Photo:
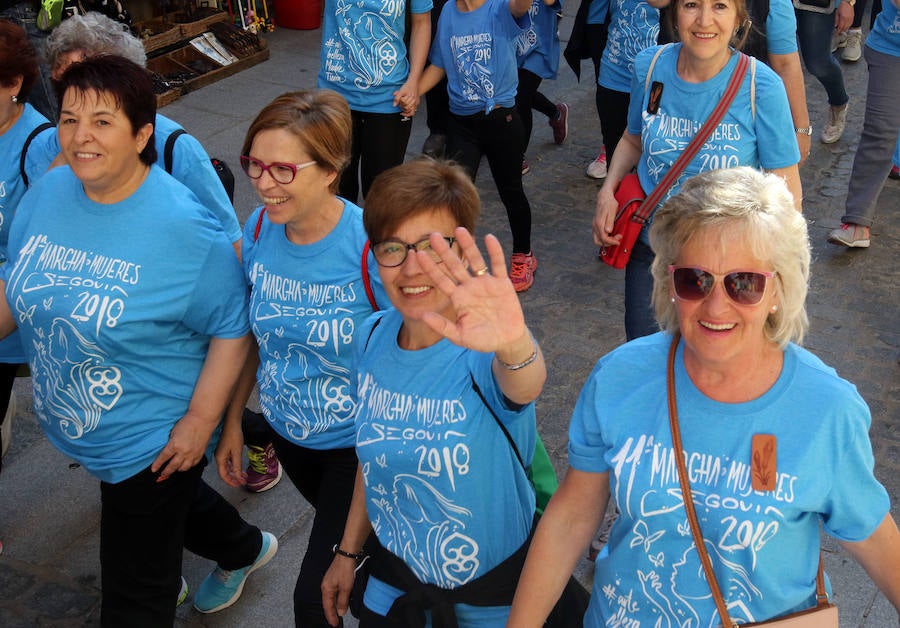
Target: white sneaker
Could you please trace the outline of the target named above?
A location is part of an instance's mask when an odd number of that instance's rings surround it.
[[[831,48],[832,54],[840,48],[844,48],[846,46],[847,38],[847,31],[839,33],[834,33],[832,37]]]
[[[845,129],[847,113],[849,108],[849,102],[842,107],[830,106],[830,116],[829,121],[825,126],[822,132],[821,139],[822,143],[831,144],[837,142],[841,137]]]
[[[605,146],[601,151],[597,158],[588,165],[586,171],[587,176],[594,179],[604,179],[607,175],[607,159],[605,150]]]
[[[845,45],[841,53],[841,57],[843,61],[852,62],[858,61],[862,55],[862,31],[859,29],[851,29],[846,32],[846,36]]]

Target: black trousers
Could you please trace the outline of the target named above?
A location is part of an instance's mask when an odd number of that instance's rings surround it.
[[[510,108],[498,107],[488,114],[480,113],[466,116],[450,115],[447,143],[447,155],[464,166],[474,181],[476,177],[482,156],[486,156],[497,190],[506,210],[513,238],[513,252],[528,254],[531,250],[531,209],[522,185],[523,135],[522,122],[515,107]]]
[[[354,203],[359,202],[360,188],[364,199],[376,176],[385,170],[403,163],[411,131],[412,123],[411,118],[405,118],[399,113],[371,113],[351,111],[352,121],[352,137],[351,160],[341,177],[339,185],[339,195]]]
[[[527,151],[533,128],[533,109],[542,113],[550,119],[556,119],[558,112],[555,104],[538,91],[542,81],[541,77],[526,69],[519,68],[518,73],[519,84],[516,97],[516,108],[522,121],[524,138],[523,153]]]
[[[294,614],[296,627],[313,628],[329,626],[325,618],[322,603],[321,582],[333,559],[332,548],[341,540],[349,511],[355,480],[358,462],[354,448],[319,450],[302,447],[283,438],[273,431],[272,440],[277,456],[288,476],[303,496],[316,510],[306,552],[301,565],[294,592]],[[359,548],[347,548],[353,552]]]
[[[187,471],[174,474],[162,482],[157,482],[158,475],[147,468],[131,478],[115,484],[101,482],[101,517],[100,552],[102,584],[101,624],[106,627],[148,627],[171,626],[174,622],[176,599],[179,591],[183,548],[213,561],[223,568],[233,570],[253,563],[261,548],[262,540],[259,529],[244,522],[235,508],[201,479],[205,461]]]
[[[611,160],[616,146],[622,135],[627,129],[627,119],[630,100],[630,93],[617,91],[602,87],[598,83],[596,93],[596,104],[600,119],[603,138],[607,156],[607,160]]]
[[[0,363],[0,426],[3,425],[7,411],[8,405],[19,364],[5,363]],[[2,431],[0,431],[0,451],[2,451],[3,444],[2,441]],[[2,456],[0,456],[0,471],[2,471]]]

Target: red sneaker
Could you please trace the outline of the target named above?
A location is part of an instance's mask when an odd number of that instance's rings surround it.
[[[531,253],[527,254],[521,253],[514,253],[511,258],[511,265],[509,273],[509,277],[514,287],[516,292],[523,292],[529,289],[533,285],[534,275],[538,264],[535,256]]]

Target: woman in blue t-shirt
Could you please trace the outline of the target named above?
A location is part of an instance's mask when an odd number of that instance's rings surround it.
[[[535,497],[522,465],[530,465],[537,437],[533,402],[542,389],[546,372],[540,349],[527,328],[515,290],[507,275],[502,249],[495,236],[486,236],[490,269],[470,234],[481,205],[476,189],[461,167],[421,159],[384,172],[376,181],[367,200],[364,220],[384,286],[393,308],[370,318],[356,345],[360,403],[356,419],[356,446],[360,464],[349,520],[321,589],[332,626],[345,611],[354,570],[365,557],[363,543],[373,529],[378,545],[371,561],[361,626],[410,625],[408,617],[431,614],[436,626],[455,613],[460,628],[504,625],[534,517]]]
[[[194,606],[209,613],[235,603],[249,574],[269,561],[277,550],[277,538],[245,522],[234,508],[203,481],[204,456],[210,437],[220,420],[250,343],[244,284],[236,256],[219,225],[187,189],[155,164],[153,139],[156,100],[149,74],[135,63],[113,55],[95,57],[74,65],[61,76],[59,139],[67,164],[44,175],[22,198],[9,237],[10,261],[2,268],[5,298],[0,313],[0,337],[19,327],[31,370],[35,413],[50,442],[101,481],[100,558],[102,587],[101,622],[103,626],[171,626],[187,588],[180,574],[184,548],[218,563],[194,594]]]
[[[367,245],[360,207],[336,195],[340,176],[350,157],[351,112],[344,98],[329,89],[284,93],[263,108],[248,128],[240,162],[263,203],[248,218],[244,230],[242,267],[250,290],[250,323],[256,342],[236,388],[216,456],[221,477],[232,486],[247,481],[241,470],[241,420],[254,385],[258,385],[259,399],[279,461],[294,485],[316,511],[294,593],[295,625],[308,628],[327,625],[321,605],[320,581],[332,559],[331,549],[339,540],[350,505],[357,465],[353,420],[357,403],[356,376],[352,360],[352,344],[362,324],[379,303],[386,303]]]
[[[0,19],[0,190],[0,265],[5,263],[8,255],[7,246],[9,232],[17,206],[29,184],[34,183],[46,170],[53,158],[46,146],[55,132],[48,120],[26,101],[39,76],[38,56],[25,31],[13,22]],[[12,416],[15,412],[15,403],[9,404],[16,372],[25,359],[18,333],[0,342],[0,447],[0,458],[8,450]]]
[[[339,181],[339,194],[354,204],[365,198],[374,178],[381,172],[403,162],[412,126],[412,117],[418,107],[419,95],[417,84],[425,64],[431,39],[431,0],[403,0],[392,2],[377,0],[325,0],[320,62],[317,86],[335,91],[346,99],[352,112],[353,126],[351,158]]]
[[[599,193],[592,228],[595,244],[614,247],[619,239],[611,235],[618,206],[614,194],[621,180],[636,167],[644,191],[649,195],[712,112],[723,95],[738,60],[741,41],[735,38],[747,16],[744,0],[678,0],[671,5],[669,14],[681,43],[647,49],[637,55],[634,63],[627,129],[617,145],[605,182]],[[764,169],[784,177],[800,209],[801,188],[797,165],[800,157],[784,85],[778,76],[764,64],[752,60],[735,99],[714,132],[664,197],[677,192],[680,182],[702,171],[746,165]],[[646,237],[652,213],[632,251],[626,270],[625,285],[625,327],[628,340],[658,331],[650,305],[651,280],[649,270],[653,255]]]

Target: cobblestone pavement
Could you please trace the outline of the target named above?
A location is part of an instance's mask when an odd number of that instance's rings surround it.
[[[578,83],[564,64],[557,81],[543,83],[546,96],[570,104],[570,137],[563,146],[554,146],[550,129],[537,113],[528,157],[532,170],[525,180],[534,215],[533,246],[541,264],[533,288],[522,296],[526,316],[548,359],[549,379],[537,406],[540,430],[560,474],[565,470],[567,421],[581,386],[598,357],[623,342],[623,274],[598,263],[589,230],[598,183],[585,177],[584,168],[596,155],[600,140],[591,81]],[[864,62],[842,65],[852,103],[845,138],[827,147],[816,139],[827,115],[824,90],[808,76],[807,91],[815,133],[811,157],[801,171],[814,258],[809,306],[812,327],[805,345],[857,385],[872,410],[872,436],[877,474],[892,495],[895,517],[900,503],[900,322],[898,304],[900,229],[893,220],[900,205],[900,184],[889,181],[882,194],[871,249],[851,251],[825,243],[827,232],[838,224],[862,121],[866,76]],[[29,380],[17,381],[19,405],[14,438],[0,485],[0,535],[5,547],[0,559],[0,626],[94,626],[99,624],[98,483],[55,451],[41,435],[31,410]],[[238,174],[236,153],[251,118],[271,98],[290,89],[314,86],[318,62],[320,32],[278,30],[268,37],[273,56],[266,63],[199,90],[166,107],[163,113],[180,122],[204,143],[211,154],[227,159]],[[202,616],[186,606],[178,610],[178,626],[288,626],[292,624],[291,593],[309,531],[311,510],[287,482],[258,497],[221,486],[209,471],[206,477],[237,505],[247,519],[277,534],[282,549],[271,564],[251,577],[239,604],[212,616]],[[859,569],[832,541],[826,541],[826,565],[837,590],[843,626],[896,627],[896,615]],[[481,232],[494,232],[509,246],[508,225],[486,167],[478,181],[484,204]],[[193,590],[211,567],[208,562],[186,554],[183,571]],[[239,175],[236,205],[240,220],[244,221],[255,202],[250,185]],[[427,132],[422,114],[415,121],[409,155],[417,153]],[[570,32],[570,15],[561,24],[560,33]],[[586,561],[581,575],[589,580]]]

